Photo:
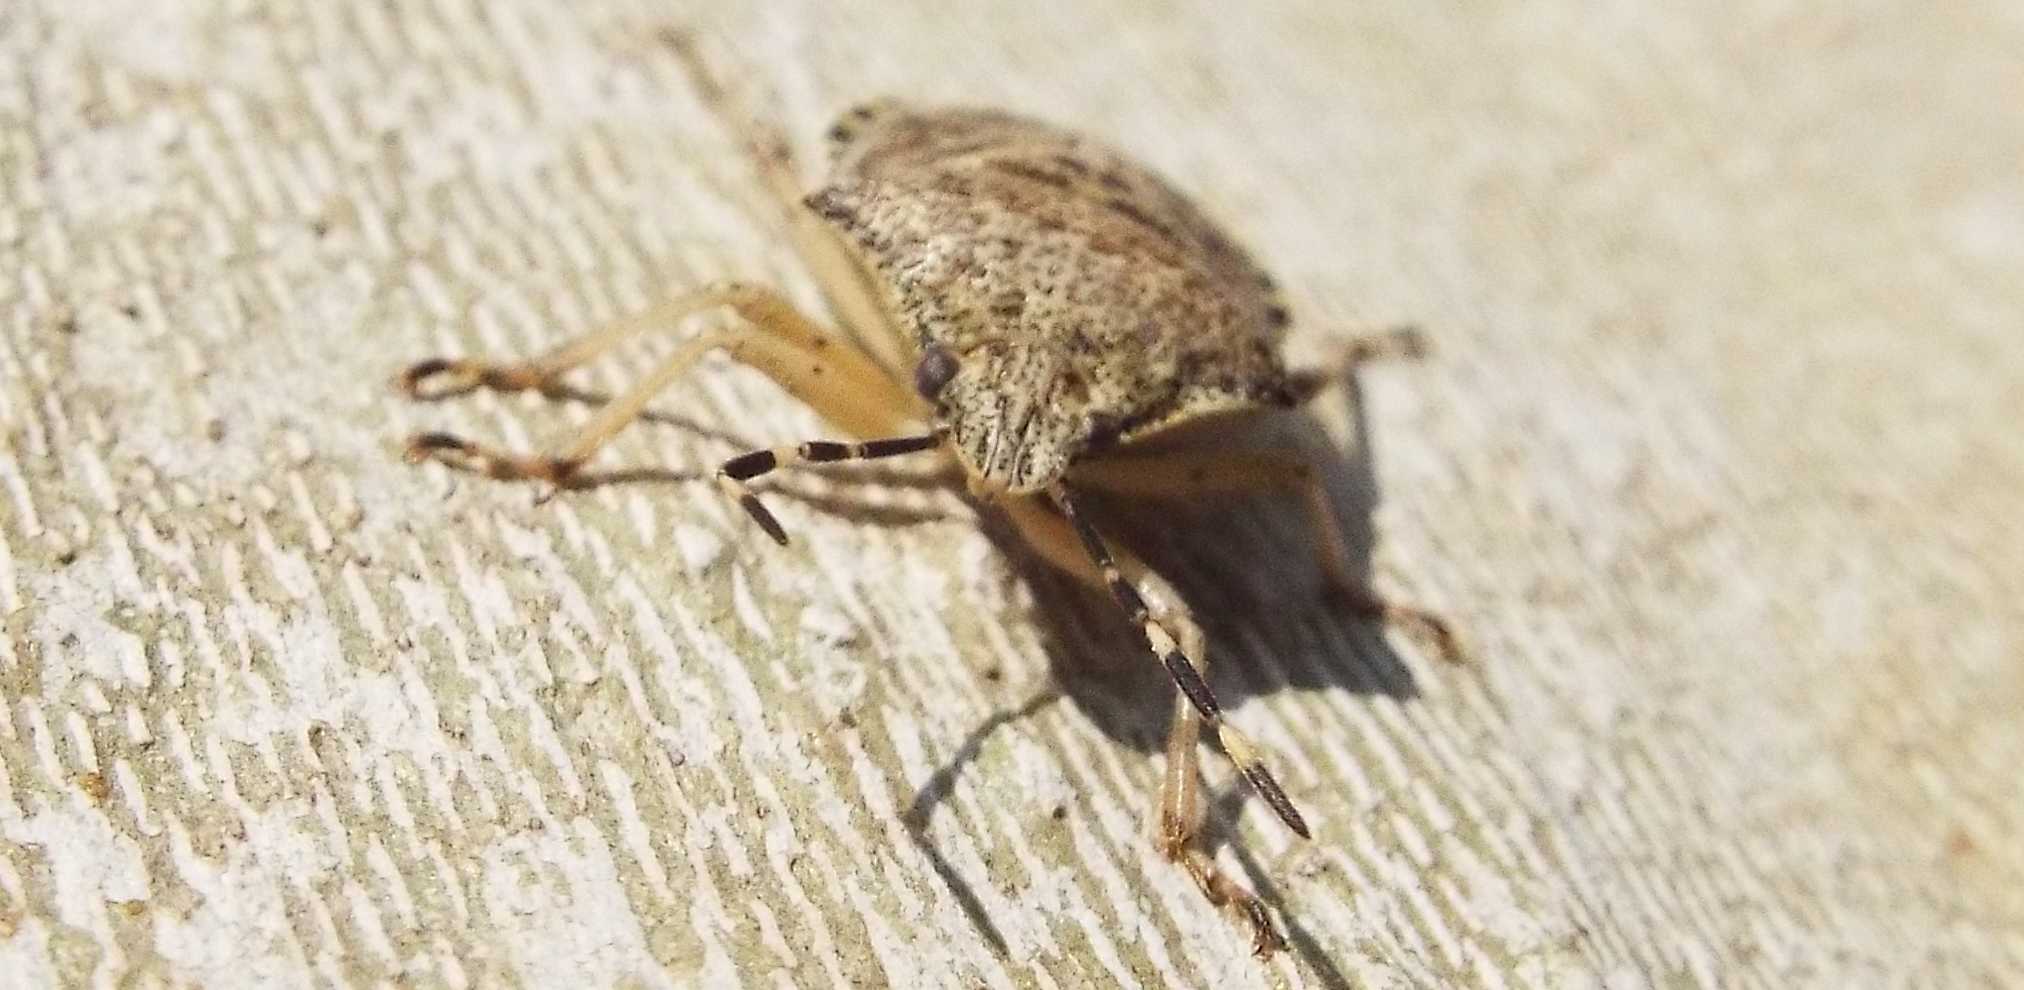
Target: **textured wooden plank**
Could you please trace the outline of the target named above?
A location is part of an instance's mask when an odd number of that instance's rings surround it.
[[[130,976],[219,987],[284,983],[755,985],[1995,985],[2024,979],[2024,856],[2019,827],[2024,374],[2024,127],[2001,95],[2024,91],[2024,28],[2003,4],[1841,14],[1733,10],[1609,21],[1569,9],[1411,14],[1283,6],[1233,19],[1153,5],[1019,4],[957,18],[928,3],[850,14],[807,3],[733,17],[674,5],[78,3],[0,10],[0,878],[0,984],[102,984]],[[799,542],[769,547],[704,484],[670,477],[557,497],[398,464],[398,438],[423,426],[529,443],[586,416],[585,407],[495,396],[415,408],[383,388],[401,362],[432,352],[526,353],[699,280],[733,273],[809,290],[730,150],[652,35],[684,23],[769,82],[797,135],[849,100],[892,91],[1010,105],[1095,129],[1162,166],[1254,244],[1298,304],[1296,348],[1317,356],[1358,321],[1420,320],[1439,346],[1432,361],[1369,371],[1360,394],[1323,401],[1310,434],[1341,447],[1336,489],[1383,583],[1449,613],[1481,661],[1457,670],[1318,605],[1293,506],[1167,515],[1199,523],[1154,548],[1213,619],[1219,688],[1278,758],[1317,840],[1296,845],[1215,766],[1218,855],[1288,916],[1296,949],[1266,967],[1145,841],[1168,695],[1105,608],[1040,569],[955,496],[898,479],[796,478],[776,502]],[[815,424],[750,374],[720,370],[677,390],[601,464],[697,472],[747,440],[801,439]],[[586,376],[608,391],[646,364],[641,349]]]

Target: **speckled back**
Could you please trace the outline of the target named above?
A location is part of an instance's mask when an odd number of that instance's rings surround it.
[[[1228,237],[1159,177],[1099,144],[1055,127],[998,111],[916,108],[889,101],[852,110],[832,130],[831,181],[807,201],[864,252],[901,327],[924,353],[944,349],[957,366],[933,397],[966,465],[986,486],[1014,492],[1034,491],[1059,477],[1082,454],[1203,414],[1292,401],[1275,346],[1287,317],[1269,278]]]

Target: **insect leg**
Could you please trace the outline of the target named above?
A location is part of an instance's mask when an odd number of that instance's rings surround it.
[[[1380,328],[1354,336],[1334,366],[1326,369],[1308,369],[1293,372],[1289,377],[1296,405],[1302,404],[1354,374],[1358,367],[1367,362],[1395,359],[1417,360],[1424,357],[1429,349],[1424,333],[1414,325],[1400,325]]]
[[[778,469],[800,463],[818,463],[891,457],[933,449],[942,443],[944,435],[940,430],[930,433],[857,442],[809,441],[794,445],[754,450],[727,460],[719,467],[716,477],[719,486],[754,518],[764,531],[778,544],[786,545],[789,539],[778,521],[750,489],[746,482]]]
[[[716,77],[688,34],[676,31],[662,37],[677,58],[700,98],[743,147],[751,164],[783,215],[797,253],[814,277],[831,312],[854,341],[893,375],[901,377],[911,366],[902,337],[894,331],[878,292],[868,273],[834,228],[803,204],[808,188],[795,159],[790,141],[776,124],[749,109]]]
[[[1285,945],[1261,902],[1239,883],[1223,874],[1207,851],[1197,843],[1204,819],[1198,744],[1203,717],[1186,695],[1176,697],[1175,712],[1166,747],[1167,759],[1160,790],[1157,841],[1161,853],[1184,868],[1212,905],[1233,909],[1250,929],[1255,952],[1264,955]],[[1098,592],[1110,589],[1104,573],[1087,553],[1073,527],[1038,496],[1027,496],[1000,503],[1030,546],[1056,566]],[[1115,553],[1113,563],[1138,592],[1152,617],[1173,630],[1184,654],[1197,659],[1197,673],[1207,671],[1203,634],[1172,586],[1128,552]]]
[[[563,442],[535,456],[504,454],[448,434],[426,433],[412,437],[407,447],[410,460],[433,458],[501,478],[537,478],[561,484],[644,410],[649,401],[715,349],[758,370],[834,424],[857,436],[897,435],[916,419],[921,401],[851,345],[825,332],[774,291],[741,283],[723,283],[677,299],[642,316],[602,329],[530,361],[502,364],[434,359],[416,364],[400,377],[397,385],[414,395],[429,397],[481,386],[527,388],[551,385],[556,377],[633,335],[710,308],[729,307],[742,322],[686,341],[646,378],[609,403]],[[427,384],[446,380],[450,388],[438,391]]]
[[[1454,663],[1467,658],[1449,624],[1442,617],[1421,608],[1390,602],[1358,575],[1353,552],[1320,474],[1310,462],[1291,452],[1267,450],[1183,449],[1143,455],[1120,454],[1084,461],[1070,475],[1080,485],[1116,494],[1150,498],[1183,498],[1271,491],[1299,494],[1320,545],[1320,561],[1331,590],[1359,616],[1374,621],[1388,621],[1420,630],[1435,646],[1440,656]]]
[[[776,290],[738,281],[721,281],[675,297],[641,312],[621,317],[534,358],[514,362],[434,357],[407,366],[395,379],[395,387],[415,399],[436,400],[483,388],[505,391],[549,388],[565,373],[634,338],[653,331],[672,330],[694,315],[727,307],[761,329],[808,350],[822,351],[837,341],[816,322],[798,313]]]
[[[1204,681],[1193,659],[1184,652],[1172,633],[1151,612],[1135,588],[1127,581],[1098,532],[1079,511],[1065,485],[1055,484],[1049,492],[1101,574],[1108,591],[1141,630],[1151,651],[1161,660],[1173,680],[1220,742],[1239,772],[1289,829],[1304,838],[1311,837],[1305,822],[1263,762],[1263,753],[1245,734],[1224,722],[1219,704]]]

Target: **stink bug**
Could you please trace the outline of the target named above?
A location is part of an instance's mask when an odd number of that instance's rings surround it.
[[[789,536],[750,485],[788,465],[931,454],[952,460],[976,498],[1003,511],[1044,559],[1116,600],[1179,691],[1159,803],[1159,845],[1215,903],[1237,912],[1261,956],[1285,944],[1257,897],[1221,873],[1197,840],[1203,819],[1196,741],[1204,728],[1284,825],[1305,838],[1310,829],[1250,738],[1228,722],[1205,680],[1204,637],[1173,587],[1130,552],[1111,548],[1079,504],[1082,490],[1161,499],[1269,489],[1304,495],[1330,579],[1363,614],[1415,620],[1453,650],[1446,628],[1432,615],[1388,604],[1354,578],[1347,545],[1314,465],[1286,452],[1147,444],[1182,427],[1300,406],[1342,373],[1291,372],[1278,355],[1289,313],[1271,279],[1191,202],[1148,169],[1086,137],[1007,112],[876,102],[850,110],[829,130],[829,178],[806,196],[788,143],[774,130],[738,112],[685,42],[675,44],[702,96],[739,131],[765,182],[787,208],[797,250],[816,276],[835,318],[835,330],[767,287],[735,281],[705,286],[526,362],[426,359],[403,371],[397,386],[415,398],[435,399],[475,389],[555,389],[560,376],[644,331],[674,328],[700,312],[729,309],[740,321],[685,341],[658,368],[547,452],[516,456],[437,432],[412,437],[407,454],[501,477],[565,484],[658,393],[715,350],[756,369],[852,437],[757,449],[723,461],[715,480],[776,543]],[[1401,333],[1357,349],[1355,358],[1417,348],[1417,337]]]

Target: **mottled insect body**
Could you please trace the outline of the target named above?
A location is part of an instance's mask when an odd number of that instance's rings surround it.
[[[778,543],[788,534],[748,484],[788,465],[944,451],[959,464],[974,492],[1002,510],[1043,558],[1115,599],[1174,681],[1178,697],[1159,802],[1159,843],[1215,903],[1238,911],[1262,954],[1284,944],[1256,897],[1221,873],[1198,841],[1204,814],[1196,752],[1199,733],[1209,730],[1246,780],[1290,829],[1307,837],[1308,826],[1268,769],[1260,748],[1227,721],[1207,683],[1204,635],[1171,585],[1126,550],[1112,551],[1076,503],[1082,488],[1157,499],[1279,489],[1303,495],[1317,532],[1325,574],[1362,614],[1418,621],[1454,651],[1440,620],[1386,602],[1357,582],[1346,542],[1313,466],[1287,452],[1233,448],[1148,450],[1140,441],[1170,427],[1301,403],[1332,376],[1287,372],[1276,351],[1288,314],[1270,278],[1196,207],[1153,173],[1096,142],[1026,118],[991,110],[919,108],[888,101],[851,110],[832,128],[830,177],[806,197],[785,140],[731,105],[685,44],[676,45],[700,91],[738,131],[766,183],[782,201],[796,245],[825,290],[840,335],[767,287],[729,281],[701,288],[525,362],[430,358],[405,370],[398,385],[412,396],[436,399],[475,388],[559,390],[559,376],[642,332],[675,327],[704,310],[729,309],[741,322],[688,339],[652,373],[548,452],[507,455],[441,432],[411,438],[410,459],[437,459],[494,476],[566,483],[659,392],[715,350],[753,367],[859,440],[816,440],[749,451],[722,462],[716,481]]]
[[[832,177],[806,203],[857,247],[876,269],[884,303],[921,354],[945,354],[934,367],[949,369],[922,380],[966,468],[981,488],[1018,494],[1042,490],[1088,452],[1128,442],[1168,425],[1218,413],[1298,401],[1275,347],[1287,315],[1269,277],[1189,202],[1147,169],[1084,137],[1025,118],[990,110],[926,110],[887,101],[858,108],[832,129]]]

